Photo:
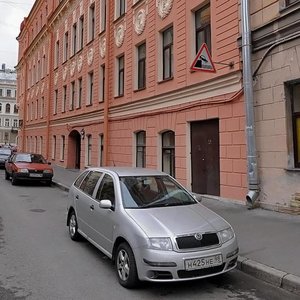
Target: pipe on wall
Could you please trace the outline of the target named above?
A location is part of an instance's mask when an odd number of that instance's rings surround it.
[[[246,128],[247,150],[247,160],[248,182],[248,192],[246,196],[246,203],[249,208],[253,208],[257,199],[259,198],[260,189],[259,186],[259,181],[256,149],[255,130],[253,91],[253,85],[251,53],[251,38],[250,17],[250,13],[249,0],[241,0],[241,11],[242,33],[242,48],[243,70],[243,81],[245,102],[246,112]]]

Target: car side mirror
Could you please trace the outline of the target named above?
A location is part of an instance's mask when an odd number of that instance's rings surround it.
[[[201,202],[202,200],[202,196],[200,194],[194,193],[192,191],[192,195],[197,202]]]
[[[112,209],[112,202],[109,200],[103,199],[105,200],[100,200],[99,207],[103,209]]]

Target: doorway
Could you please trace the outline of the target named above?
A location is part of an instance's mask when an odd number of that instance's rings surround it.
[[[219,147],[219,119],[213,119],[211,120],[199,121],[191,123],[191,152],[192,184],[192,191],[196,193],[213,195],[218,196],[220,195],[220,152]]]
[[[73,130],[69,135],[68,148],[68,159],[67,168],[80,169],[80,165],[81,147],[81,137],[78,131],[77,130]]]

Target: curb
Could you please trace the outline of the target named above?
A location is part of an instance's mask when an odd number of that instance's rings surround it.
[[[284,272],[268,266],[252,260],[242,256],[238,256],[237,265],[237,269],[260,280],[261,280],[279,288],[280,288],[298,295],[300,295],[300,277]],[[53,181],[53,185],[57,186],[60,189],[67,192],[69,191],[69,187],[59,182]]]

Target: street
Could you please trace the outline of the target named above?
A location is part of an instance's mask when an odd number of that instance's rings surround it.
[[[120,286],[115,275],[111,261],[97,249],[86,241],[74,242],[69,238],[66,223],[66,205],[67,193],[56,188],[35,184],[12,186],[10,181],[4,180],[4,170],[0,170],[0,299],[24,299],[29,300],[58,299],[117,299],[242,299],[252,300],[261,299],[285,299],[296,300],[300,297],[269,285],[236,270],[216,278],[172,284],[164,284],[142,283],[140,288],[135,290],[127,290]]]

